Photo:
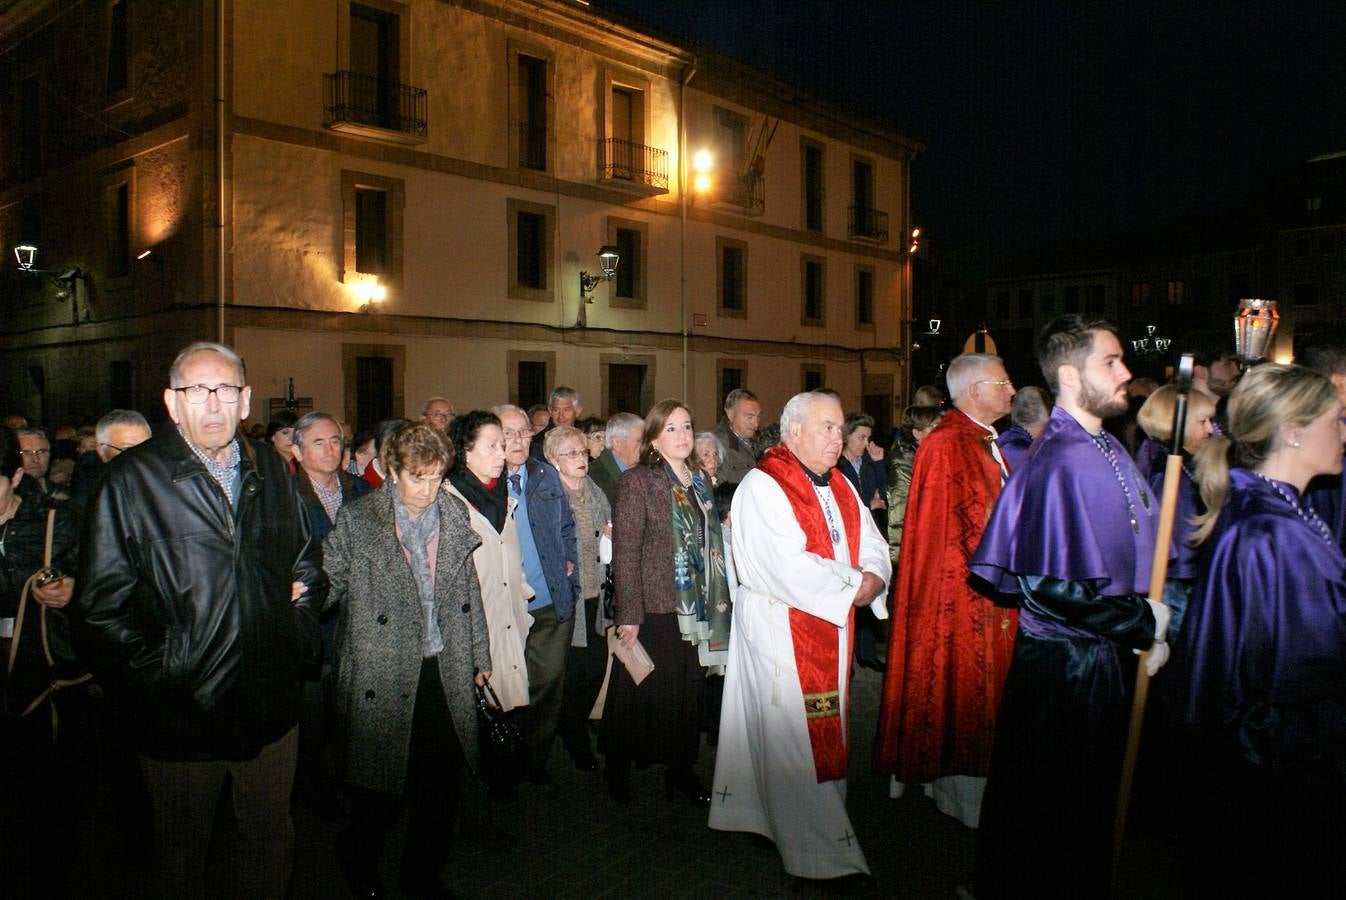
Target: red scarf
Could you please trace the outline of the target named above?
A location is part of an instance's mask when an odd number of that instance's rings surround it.
[[[839,686],[839,650],[836,625],[792,607],[789,614],[796,666],[804,699],[804,710],[818,782],[845,778],[847,773],[847,745],[842,725]],[[775,480],[785,493],[806,539],[805,550],[827,559],[835,559],[829,526],[813,484],[796,457],[782,445],[767,450],[757,467]],[[857,560],[859,552],[860,518],[859,505],[844,476],[834,468],[829,473],[829,486],[841,516],[851,560]],[[847,632],[848,638],[847,663],[849,667],[851,653],[849,637],[853,632],[854,607],[848,613]]]

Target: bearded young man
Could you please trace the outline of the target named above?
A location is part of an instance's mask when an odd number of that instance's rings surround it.
[[[1164,637],[1169,615],[1165,606],[1146,599],[1159,503],[1120,443],[1103,429],[1103,420],[1126,411],[1128,373],[1113,325],[1068,314],[1049,324],[1038,339],[1037,359],[1057,402],[1033,449],[1002,492],[968,569],[987,582],[1001,602],[1017,602],[1020,608],[1014,651],[1000,708],[978,838],[977,897],[1105,896],[1109,890],[1111,830],[1136,664],[1134,652],[1154,648],[1148,663],[1152,676],[1169,656]]]

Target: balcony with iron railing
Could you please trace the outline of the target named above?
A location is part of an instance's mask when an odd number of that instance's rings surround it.
[[[754,169],[746,173],[726,172],[714,177],[709,192],[709,200],[711,207],[753,216],[763,215],[765,208],[765,177]]]
[[[598,141],[600,178],[603,183],[651,196],[668,192],[668,151],[622,139],[608,138]]]
[[[418,144],[427,140],[427,90],[352,71],[339,71],[324,74],[324,126],[335,131],[411,144]]]
[[[888,240],[888,213],[865,206],[852,206],[848,208],[849,213],[848,236],[881,243]]]

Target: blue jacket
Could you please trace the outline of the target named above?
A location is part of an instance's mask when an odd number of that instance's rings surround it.
[[[866,451],[861,457],[860,471],[858,475],[848,460],[843,457],[838,459],[837,467],[856,489],[863,504],[867,507],[876,494],[886,497],[887,488],[886,475],[883,464],[875,461]]]
[[[526,462],[527,479],[524,490],[526,498],[529,523],[555,611],[560,622],[568,620],[581,593],[578,553],[573,516],[558,473],[549,464],[530,458]],[[566,575],[566,562],[572,563],[570,576]]]

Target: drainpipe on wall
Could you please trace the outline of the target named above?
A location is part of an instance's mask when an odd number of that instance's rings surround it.
[[[689,345],[686,292],[686,242],[687,208],[686,175],[687,143],[685,105],[686,87],[696,73],[696,61],[694,57],[692,62],[684,68],[680,82],[678,115],[679,151],[678,183],[680,216],[680,283],[679,287],[681,350],[681,397],[684,403],[691,403],[688,394],[688,367]]]
[[[225,0],[216,0],[216,49],[215,108],[216,142],[215,150],[217,205],[217,342],[225,343],[225,257],[226,245],[224,204],[225,200],[224,150],[225,146],[224,83],[224,50]]]

